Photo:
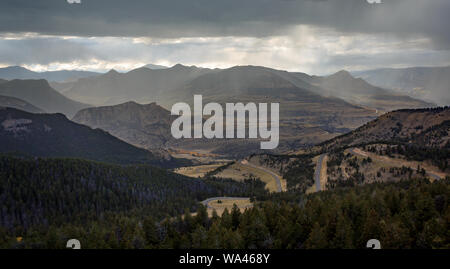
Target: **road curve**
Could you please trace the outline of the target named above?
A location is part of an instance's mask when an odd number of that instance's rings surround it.
[[[316,191],[321,191],[321,188],[320,179],[322,167],[323,159],[326,155],[327,154],[321,154],[318,159],[316,168],[314,176],[314,179],[316,187]]]
[[[263,167],[257,166],[248,162],[248,161],[244,163],[242,160],[241,163],[242,165],[246,165],[254,168],[257,169],[261,170],[269,174],[273,177],[276,182],[277,186],[277,192],[282,192],[282,190],[281,181],[279,176],[273,172]]]
[[[427,175],[435,179],[435,180],[439,180],[442,178],[438,175],[430,172],[426,172]],[[367,155],[358,153],[354,151],[354,148],[349,148],[349,152],[354,155],[362,156],[363,157],[368,157]],[[388,163],[390,163],[386,161],[381,159],[377,158],[377,160],[383,162]]]
[[[250,198],[248,197],[211,197],[213,198],[209,198],[203,201],[201,201],[202,204],[208,208],[214,209],[208,204],[212,201],[217,200],[247,200]]]

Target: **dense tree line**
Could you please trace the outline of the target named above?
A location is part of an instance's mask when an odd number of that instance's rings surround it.
[[[313,164],[309,155],[299,156],[292,162],[287,165],[282,174],[283,178],[286,179],[287,185],[288,190],[295,190],[301,193],[305,192],[307,188],[314,184],[314,173],[315,165]]]
[[[340,188],[333,191],[326,191],[305,196],[293,192],[269,194],[253,208],[242,213],[235,207],[230,211],[226,210],[220,217],[216,214],[209,218],[205,208],[199,207],[196,215],[192,216],[188,209],[184,215],[159,221],[149,215],[124,216],[119,214],[106,214],[104,218],[81,226],[66,224],[57,227],[53,226],[45,233],[29,231],[21,242],[0,231],[0,245],[10,247],[41,247],[64,248],[67,238],[79,238],[85,248],[365,248],[367,240],[374,238],[379,239],[383,248],[450,248],[450,179],[431,182],[425,179],[416,179],[393,183],[377,183],[351,188]]]
[[[150,166],[140,165],[121,166],[76,159],[46,159],[36,158],[29,159],[0,156],[0,228],[8,234],[19,236],[37,227],[44,230],[53,226],[57,227],[70,223],[74,225],[84,225],[89,222],[103,219],[107,214],[119,214],[125,217],[138,215],[151,216],[158,220],[170,216],[175,216],[183,213],[185,208],[195,212],[201,200],[211,197],[220,196],[246,196],[250,197],[265,194],[264,183],[258,180],[249,180],[240,182],[224,179],[211,179],[205,180],[190,178]]]
[[[157,225],[148,225],[149,229],[144,231],[148,238],[152,238],[152,247],[197,248],[364,248],[369,239],[376,238],[381,241],[383,248],[450,248],[450,208],[448,198],[450,194],[450,179],[432,183],[425,179],[415,179],[396,183],[378,183],[355,188],[345,188],[332,192],[327,191],[295,199],[282,197],[289,194],[275,194],[260,205],[243,213],[235,207],[231,212],[225,211],[221,217],[215,216],[209,220],[202,207],[196,217],[185,215],[184,219],[180,218]],[[168,232],[161,237],[160,229]]]

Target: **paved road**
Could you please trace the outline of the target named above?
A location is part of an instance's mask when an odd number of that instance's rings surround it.
[[[440,176],[431,172],[426,172],[427,175],[435,179],[436,180],[440,180],[441,178]],[[350,148],[349,151],[350,153],[354,155],[358,155],[364,157],[368,157],[367,155],[358,153],[354,151],[354,148]],[[377,158],[377,160],[388,164],[392,165],[392,163],[381,159],[379,158]]]
[[[241,161],[241,164],[249,166],[263,171],[269,174],[273,177],[276,182],[277,186],[277,192],[282,192],[281,181],[279,176],[273,172],[263,167],[257,166],[248,162],[245,162],[245,163]]]
[[[316,191],[321,191],[320,176],[322,175],[320,175],[322,167],[323,159],[324,158],[326,154],[321,154],[318,159],[316,168],[314,178],[316,187]]]
[[[209,198],[201,202],[202,204],[208,208],[212,208],[210,209],[214,208],[212,207],[208,204],[212,201],[219,200],[247,200],[250,198],[246,197],[211,197],[213,198]]]

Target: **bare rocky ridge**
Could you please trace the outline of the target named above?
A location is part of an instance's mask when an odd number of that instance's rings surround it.
[[[84,109],[80,111],[74,116],[73,121],[78,123],[87,125],[93,128],[99,128],[104,130],[121,139],[141,148],[152,149],[156,149],[160,148],[173,139],[170,132],[170,126],[173,119],[169,112],[155,103],[144,105],[137,104],[136,102],[128,102],[119,105],[90,108]]]

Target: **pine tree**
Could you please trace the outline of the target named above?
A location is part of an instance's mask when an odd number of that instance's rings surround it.
[[[145,235],[146,244],[151,248],[153,248],[157,246],[160,242],[159,235],[158,237],[158,232],[155,220],[150,216],[147,216],[143,222],[143,228]]]
[[[305,243],[305,247],[311,249],[321,249],[328,248],[328,244],[326,236],[324,229],[320,226],[318,222],[316,222],[313,227],[311,232],[308,238]]]

